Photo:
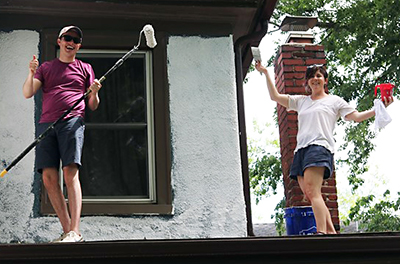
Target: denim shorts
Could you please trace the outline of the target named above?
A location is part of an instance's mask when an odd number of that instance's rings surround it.
[[[54,167],[58,169],[60,168],[60,159],[63,167],[68,165],[74,163],[79,167],[81,166],[81,160],[84,138],[84,134],[85,126],[83,118],[79,117],[74,117],[62,121],[59,123],[49,132],[47,136],[42,139],[36,148],[36,170],[40,173],[42,173],[43,168],[47,168]],[[37,131],[40,135],[53,123],[39,123]]]
[[[325,167],[324,178],[325,179],[329,178],[333,172],[333,167],[334,161],[333,154],[329,150],[322,146],[316,145],[311,145],[304,148],[299,149],[294,155],[293,162],[291,166],[290,175],[291,178],[297,180],[297,176],[304,176],[304,172],[306,168],[311,167]]]

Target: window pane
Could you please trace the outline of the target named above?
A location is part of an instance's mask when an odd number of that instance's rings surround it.
[[[87,110],[85,119],[87,123],[101,123],[146,122],[146,104],[145,61],[144,54],[140,54],[129,58],[119,67],[112,73],[108,75],[106,80],[102,83],[103,87],[99,92],[101,103],[96,111]],[[81,59],[88,62],[92,65],[98,79],[110,69],[114,64],[123,54],[114,54],[110,57],[103,54],[102,57],[88,58],[87,55]]]
[[[135,198],[148,198],[147,155],[146,130],[133,130],[125,129],[121,130],[107,129],[89,129],[87,126],[85,137],[85,141],[83,153],[83,165],[80,171],[80,177],[82,185],[82,190],[84,198],[88,196],[98,196],[98,198],[105,196],[120,196],[115,198],[121,198],[125,196],[135,196]]]

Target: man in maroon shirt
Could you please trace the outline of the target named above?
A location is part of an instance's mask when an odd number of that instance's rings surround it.
[[[83,35],[81,29],[75,26],[68,26],[61,29],[57,42],[60,48],[59,58],[44,63],[38,68],[39,63],[35,56],[30,62],[28,75],[23,87],[23,94],[26,98],[30,98],[42,89],[42,112],[38,127],[39,134],[45,130],[76,102],[90,88],[92,92],[88,95],[87,102],[83,101],[60,122],[55,127],[38,145],[36,151],[36,168],[42,175],[44,185],[48,193],[50,200],[63,228],[63,234],[52,242],[77,242],[84,241],[79,229],[82,201],[82,193],[79,178],[79,169],[81,162],[84,132],[84,117],[86,102],[91,110],[96,110],[100,101],[98,94],[101,84],[96,79],[91,65],[76,59],[76,55],[81,46]],[[67,188],[69,207],[69,211],[59,183],[59,173],[60,161],[61,160],[64,179]]]

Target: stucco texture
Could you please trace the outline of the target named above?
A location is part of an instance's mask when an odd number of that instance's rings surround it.
[[[244,236],[246,232],[245,211],[241,172],[236,94],[233,43],[231,37],[212,38],[190,37],[170,37],[168,48],[168,70],[170,93],[170,112],[172,143],[172,174],[174,194],[174,200],[180,204],[175,206],[176,215],[184,215],[190,220],[189,224],[206,236]]]
[[[81,231],[86,241],[103,240],[195,238],[240,237],[247,236],[245,206],[242,185],[236,103],[234,57],[232,36],[216,38],[188,37],[170,37],[167,48],[168,60],[167,64],[170,95],[170,107],[172,162],[172,183],[174,214],[170,216],[160,216],[154,215],[125,217],[111,216],[84,216],[81,220]],[[8,32],[0,32],[0,93],[0,162],[9,163],[33,141],[35,136],[35,106],[34,99],[24,99],[21,90],[28,72],[28,64],[34,54],[39,55],[40,34],[34,31],[19,30]],[[40,195],[39,185],[34,173],[34,149],[0,180],[0,243],[20,242],[39,243],[51,241],[61,233],[61,227],[56,216],[40,216],[35,210],[35,203]]]
[[[16,31],[8,33],[0,32],[0,116],[0,152],[1,170],[5,163],[9,163],[25,149],[34,139],[35,134],[34,123],[34,104],[33,100],[25,100],[22,94],[22,86],[28,71],[28,64],[33,55],[37,55],[38,51],[39,33],[28,31]],[[19,240],[25,236],[26,229],[29,227],[29,222],[32,211],[34,196],[32,192],[32,188],[34,161],[34,151],[32,151],[12,169],[12,173],[10,172],[0,179],[0,242],[8,242],[14,240]]]

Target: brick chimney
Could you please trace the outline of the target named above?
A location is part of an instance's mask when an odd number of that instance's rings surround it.
[[[313,43],[314,38],[312,34],[302,33],[291,33],[285,43],[281,46],[275,60],[275,80],[278,91],[285,94],[305,94],[305,73],[307,66],[314,64],[326,64],[324,47]],[[297,124],[297,112],[287,112],[285,107],[277,106],[279,129],[282,166],[286,203],[286,207],[301,206],[311,206],[302,193],[297,181],[290,179],[289,175],[290,167],[293,159],[294,151],[296,144],[296,137],[298,129]],[[336,179],[335,172],[332,177],[327,180],[323,183],[322,191],[323,197],[331,214],[333,222],[337,231],[340,229],[337,198]]]

